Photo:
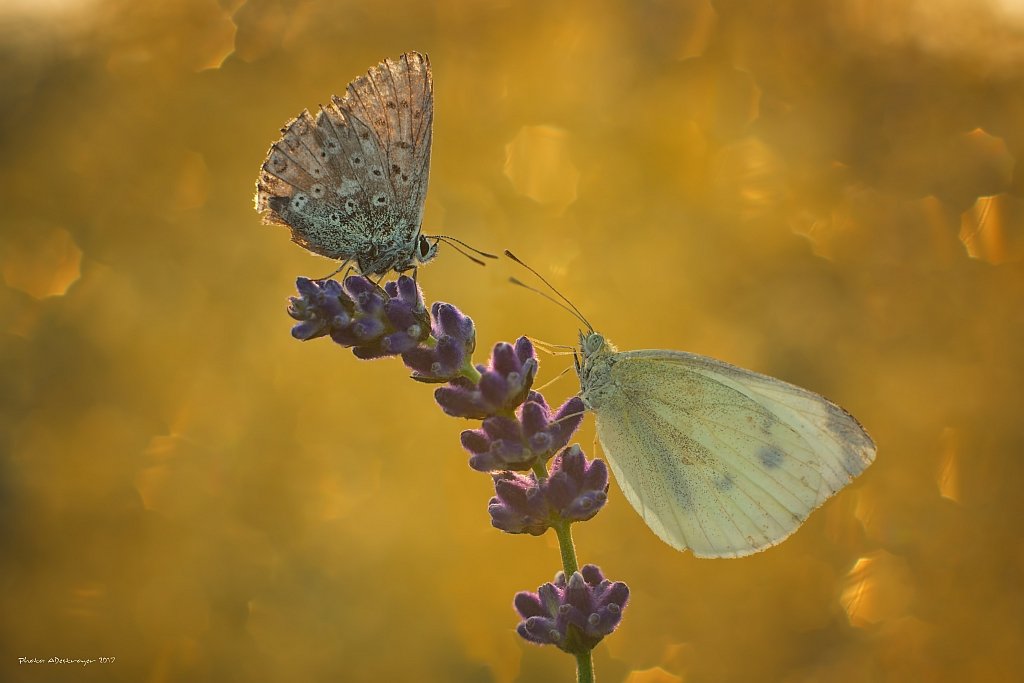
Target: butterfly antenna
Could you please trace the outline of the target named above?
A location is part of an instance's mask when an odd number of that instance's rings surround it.
[[[442,241],[451,246],[457,250],[456,244],[460,245],[466,249],[484,258],[495,259],[499,258],[498,256],[475,248],[461,240],[448,235],[428,235],[427,237]],[[472,259],[476,262],[485,265],[483,262],[476,259]],[[469,255],[459,251],[465,255]]]
[[[444,242],[453,249],[473,262],[481,266],[487,265],[481,260],[461,249],[459,247],[452,243],[446,241]]]
[[[509,280],[510,283],[524,288],[534,293],[539,295],[565,310],[582,321],[589,326],[589,325],[574,308],[569,306],[545,292],[523,282],[514,277],[510,277]]]
[[[565,303],[560,302],[547,294],[525,284],[514,278],[510,278],[510,282],[524,287],[541,295],[560,306],[571,313],[578,319],[586,325],[589,331],[593,331],[593,327],[578,308],[564,295],[559,292],[556,288],[534,269],[515,256],[512,252],[506,249],[503,253],[515,262],[528,270],[540,280]]]

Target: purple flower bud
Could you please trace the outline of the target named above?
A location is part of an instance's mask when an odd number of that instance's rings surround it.
[[[514,417],[498,416],[486,417],[480,429],[463,432],[463,447],[471,453],[470,466],[479,471],[515,470],[527,471],[537,464],[546,462],[557,450],[565,446],[581,422],[585,407],[579,397],[570,398],[553,416],[542,395],[531,391],[526,401],[516,412]],[[437,389],[434,396],[448,414],[477,416],[480,407],[469,380]]]
[[[509,415],[526,400],[538,369],[538,364],[533,347],[527,338],[521,337],[514,346],[507,343],[495,344],[488,366],[476,366],[482,377],[476,385],[463,383],[438,389],[435,393],[435,398],[445,412],[451,416],[481,419],[497,415]]]
[[[403,276],[381,288],[367,278],[360,276],[350,276],[341,284],[333,280],[314,281],[307,278],[298,278],[296,286],[301,296],[290,299],[289,315],[300,322],[292,328],[292,335],[303,340],[328,335],[338,344],[352,347],[354,355],[362,359],[367,359],[400,354],[414,348],[429,336],[429,319],[418,287],[410,277]]]
[[[550,521],[548,507],[543,491],[538,484],[535,476],[518,474],[506,471],[493,475],[496,494],[489,502],[488,509],[492,519],[492,526],[510,533],[528,533],[534,535],[541,535],[550,527]]]
[[[584,454],[578,445],[574,445],[560,452],[553,461],[548,480],[545,483],[545,496],[548,502],[559,518],[572,522],[585,521],[593,517],[606,504],[609,481],[607,467],[603,461],[597,459],[588,462]]]
[[[403,353],[413,348],[418,344],[419,340],[405,331],[401,331],[392,334],[385,337],[382,342],[382,349],[389,355]]]
[[[396,281],[389,282],[385,284],[385,292],[393,299],[397,299],[409,306],[418,306],[422,308],[422,297],[416,281],[411,278],[405,277],[401,277]]]
[[[437,342],[433,349],[421,346],[402,353],[402,357],[407,366],[413,370],[412,379],[424,382],[446,382],[458,378],[467,360],[475,349],[475,328],[471,319],[464,315],[455,307],[450,304],[437,302],[431,307],[432,331]]]
[[[515,596],[514,606],[523,620],[517,627],[518,634],[528,641],[540,644],[552,644],[569,653],[580,654],[591,650],[606,636],[612,633],[620,622],[630,593],[625,583],[606,581],[597,565],[586,565],[579,571],[574,573],[567,581],[563,571],[556,574],[555,582],[541,585],[536,593],[520,592]]]
[[[386,325],[384,321],[371,314],[359,316],[351,326],[357,338],[362,341],[365,346],[367,342],[372,342],[382,337],[386,329]],[[383,305],[382,303],[379,310],[383,311]],[[370,299],[372,302],[376,299]]]
[[[510,534],[529,533],[537,536],[555,523],[584,521],[594,517],[607,501],[608,472],[604,462],[599,460],[588,462],[579,446],[575,445],[562,451],[554,460],[548,477],[538,483],[535,474],[523,475],[508,471],[493,474],[496,496],[490,500],[488,508],[493,526]],[[487,439],[478,432],[468,431],[463,433],[463,445],[471,450]]]
[[[357,276],[353,275],[345,278],[343,282],[343,286],[350,296],[357,300],[361,298],[369,300],[372,297],[378,297],[383,298],[381,294],[387,295],[387,291],[382,291],[380,287],[364,276]]]
[[[325,335],[329,329],[329,325],[326,321],[319,319],[309,319],[296,324],[292,329],[292,335],[297,339],[304,341]]]
[[[330,334],[336,327],[345,326],[351,322],[350,314],[354,307],[354,303],[343,291],[340,285],[334,280],[317,281],[299,276],[296,281],[296,287],[300,296],[290,298],[288,312],[291,317],[300,322],[292,328],[292,336],[303,341]]]

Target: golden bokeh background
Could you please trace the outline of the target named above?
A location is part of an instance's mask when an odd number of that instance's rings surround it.
[[[445,417],[396,360],[361,362],[328,341],[294,342],[284,307],[297,275],[323,276],[333,265],[290,244],[286,230],[261,226],[251,204],[259,164],[286,119],[323,101],[380,60],[414,48],[431,54],[436,100],[434,151],[425,225],[494,252],[509,247],[551,279],[621,348],[673,348],[707,354],[823,392],[859,416],[880,446],[876,463],[779,547],[742,560],[698,560],[659,543],[612,485],[607,510],[575,530],[579,556],[633,589],[623,626],[594,652],[601,681],[1020,681],[1024,646],[1024,468],[1020,389],[1024,367],[1024,10],[1021,0],[547,1],[9,0],[0,6],[0,275],[0,401],[0,680],[167,682],[570,681],[573,659],[517,638],[511,596],[551,579],[559,564],[554,538],[503,535],[488,525],[489,478],[468,469],[457,435],[474,424]],[[518,270],[506,260],[482,269],[448,249],[419,275],[428,299],[453,302],[477,321],[480,362],[493,343],[525,335],[572,344],[578,324],[560,309],[506,282]],[[19,664],[18,657],[116,658],[107,664]],[[570,373],[545,391],[557,403],[578,389]],[[542,383],[567,366],[566,357],[542,358]],[[577,439],[594,456],[590,419]]]

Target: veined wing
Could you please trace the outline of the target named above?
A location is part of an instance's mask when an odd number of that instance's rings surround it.
[[[410,51],[396,60],[386,60],[350,83],[344,98],[333,97],[334,105],[354,122],[362,140],[369,133],[378,140],[371,175],[380,170],[390,181],[396,202],[395,210],[409,218],[415,227],[420,225],[428,180],[432,130],[433,106],[432,77],[428,58],[420,53]]]
[[[658,536],[677,549],[689,548],[700,557],[742,556],[775,545],[793,533],[810,513],[866,467],[874,459],[875,445],[857,421],[837,405],[818,395],[785,382],[698,355],[671,351],[652,350],[616,353],[611,379],[615,386],[596,411],[598,433],[614,473],[627,498]]]

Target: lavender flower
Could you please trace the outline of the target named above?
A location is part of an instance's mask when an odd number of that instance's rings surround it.
[[[352,302],[343,291],[340,284],[335,280],[317,281],[302,277],[296,279],[296,288],[301,296],[289,298],[288,314],[294,319],[301,322],[292,327],[292,335],[297,339],[304,341],[326,335],[335,327],[341,328],[351,323],[351,317],[349,313],[353,307]]]
[[[430,330],[429,321],[418,286],[411,278],[403,276],[381,288],[365,277],[352,275],[341,284],[333,280],[313,280],[299,277],[295,284],[301,296],[291,298],[288,311],[293,319],[301,321],[291,329],[293,336],[303,341],[329,334],[337,344],[352,347],[356,357],[367,359],[400,354],[414,348],[428,337]]]
[[[620,622],[630,592],[625,583],[607,581],[597,566],[587,564],[567,580],[563,572],[558,572],[554,582],[540,586],[537,593],[521,592],[515,596],[514,606],[524,620],[517,627],[518,634],[528,641],[540,644],[552,644],[569,653],[582,654],[592,649],[606,636],[612,633]]]
[[[525,475],[509,471],[493,474],[496,496],[491,498],[488,507],[493,526],[509,533],[519,534],[526,533],[536,536],[543,535],[552,523],[550,507],[544,490],[533,474]]]
[[[446,382],[458,377],[467,361],[475,349],[475,328],[471,319],[463,314],[454,305],[438,302],[431,307],[431,316],[434,322],[432,332],[437,341],[433,348],[422,346],[406,351],[403,355],[403,359],[407,366],[414,370],[412,378],[424,382]]]
[[[435,398],[444,412],[452,416],[479,419],[502,414],[508,415],[526,400],[539,366],[532,343],[525,337],[521,337],[513,346],[504,342],[495,345],[488,366],[478,365],[477,369],[482,375],[476,384],[464,378],[451,382],[451,386],[439,388],[435,393]]]
[[[512,470],[523,471],[531,469],[535,464],[544,463],[556,451],[565,446],[582,421],[585,408],[581,398],[573,396],[553,414],[542,395],[536,392],[529,392],[526,402],[515,412],[515,417],[499,416],[488,417],[483,422],[481,429],[464,431],[461,436],[463,447],[472,454],[469,461],[470,467],[479,471]]]
[[[291,334],[302,341],[328,335],[362,359],[400,355],[418,381],[448,383],[434,392],[437,402],[448,415],[483,420],[480,429],[463,431],[461,439],[473,469],[494,473],[495,495],[487,505],[493,526],[509,533],[538,535],[555,526],[566,567],[577,566],[569,525],[592,518],[607,503],[608,469],[602,460],[588,461],[579,446],[565,447],[582,420],[585,407],[580,397],[573,397],[553,412],[542,395],[530,390],[539,368],[532,343],[526,338],[495,345],[487,365],[469,366],[475,346],[475,328],[472,320],[450,304],[435,303],[428,314],[416,282],[404,275],[382,288],[365,277],[353,276],[343,281],[297,279],[298,296],[291,298],[288,312],[297,322]],[[567,579],[562,571],[535,593],[519,592],[513,601],[522,619],[517,632],[529,642],[554,645],[578,657],[581,675],[592,668],[588,651],[617,628],[630,592],[624,583],[606,581],[598,567],[588,564]],[[546,478],[541,470],[557,451]]]
[[[609,480],[607,467],[602,460],[588,461],[578,444],[559,452],[552,465],[546,485],[546,497],[551,507],[561,519],[571,522],[590,520],[606,504]]]
[[[589,462],[577,444],[562,451],[554,460],[549,477],[539,482],[534,474],[524,475],[507,471],[493,474],[496,496],[491,499],[488,506],[493,526],[509,533],[541,535],[553,524],[588,520],[597,514],[607,501],[608,472],[604,462],[600,460]]]

